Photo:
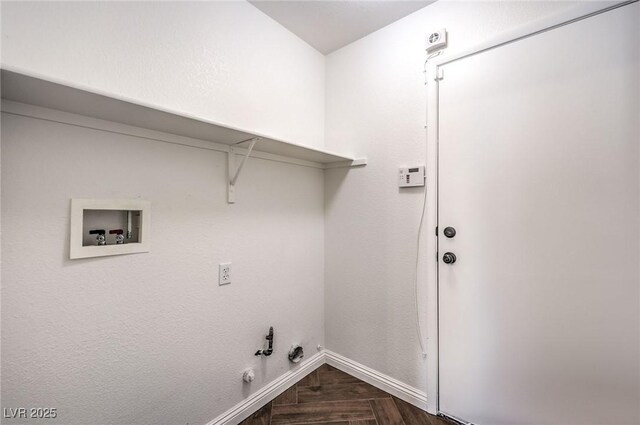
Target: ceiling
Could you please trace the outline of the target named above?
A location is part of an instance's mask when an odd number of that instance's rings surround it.
[[[248,0],[256,7],[325,55],[345,46],[434,2],[436,0],[344,0],[340,1],[330,0],[296,0],[292,1],[272,0]]]

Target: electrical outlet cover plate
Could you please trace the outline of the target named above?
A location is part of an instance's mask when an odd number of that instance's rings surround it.
[[[220,263],[219,266],[219,285],[223,285],[230,284],[231,282],[231,276],[230,274],[231,264],[230,262],[228,263]]]

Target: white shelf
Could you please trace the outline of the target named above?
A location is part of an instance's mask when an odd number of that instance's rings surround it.
[[[209,120],[114,96],[81,87],[63,84],[13,71],[2,69],[1,78],[2,98],[13,101],[142,128],[228,145],[233,145],[259,136],[260,140],[254,147],[254,151],[297,159],[326,165],[322,168],[333,168],[337,166],[354,166],[367,164],[365,159],[357,159],[347,156],[283,141],[258,134],[229,127]]]

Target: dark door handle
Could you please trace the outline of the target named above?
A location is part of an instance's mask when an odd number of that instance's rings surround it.
[[[456,235],[456,231],[455,228],[451,227],[446,227],[444,230],[444,235],[448,238],[452,238]]]
[[[450,252],[446,252],[443,256],[443,262],[446,264],[451,264],[455,263],[457,259],[455,254]]]

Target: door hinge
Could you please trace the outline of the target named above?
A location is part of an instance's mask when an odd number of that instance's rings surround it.
[[[435,230],[435,235],[438,236],[438,227],[436,227]]]
[[[437,70],[435,80],[438,81],[443,80],[444,76],[444,69],[439,67]]]

